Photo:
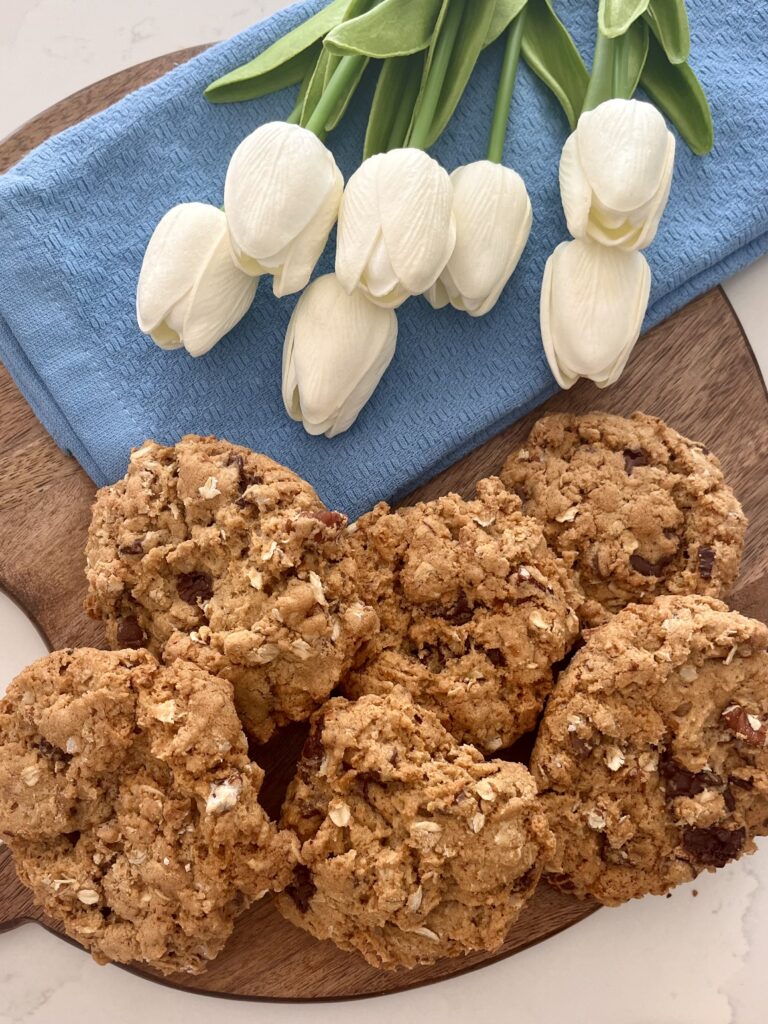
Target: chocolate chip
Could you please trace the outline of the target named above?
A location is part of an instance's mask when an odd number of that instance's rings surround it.
[[[675,709],[672,713],[677,717],[684,717],[691,711],[692,707],[692,702],[684,702]]]
[[[397,767],[400,759],[398,751],[395,747],[391,753],[389,759],[390,763],[393,767]]]
[[[124,648],[138,649],[144,646],[146,640],[146,636],[135,615],[130,615],[121,619],[117,628],[117,642]]]
[[[634,469],[641,466],[646,466],[649,464],[648,455],[643,449],[625,449],[623,453],[624,457],[625,472],[630,477]]]
[[[748,779],[744,779],[734,776],[730,776],[728,780],[730,786],[733,786],[747,790],[753,789],[753,782]]]
[[[705,580],[712,579],[713,572],[716,556],[714,549],[710,547],[706,546],[698,548],[698,572],[701,578]]]
[[[504,667],[506,664],[506,660],[501,650],[494,648],[485,649],[486,658],[496,667]]]
[[[309,518],[315,519],[328,527],[336,527],[346,525],[346,517],[337,511],[324,510],[315,512],[309,514]]]
[[[301,913],[303,914],[307,912],[311,901],[316,891],[316,887],[312,879],[311,873],[307,867],[300,865],[294,869],[293,881],[291,885],[286,888],[286,892],[292,899]]]
[[[119,553],[125,555],[138,555],[143,554],[143,543],[141,539],[136,539],[130,544],[121,546],[119,549]]]
[[[725,805],[728,811],[731,812],[736,809],[736,800],[730,788],[728,786],[723,793],[723,797]]]
[[[694,860],[703,865],[721,868],[740,853],[746,840],[746,829],[742,828],[734,830],[714,826],[709,828],[688,827],[683,831],[682,844],[683,848]]]
[[[37,746],[40,756],[56,761],[60,761],[68,763],[72,759],[72,755],[65,753],[65,751],[42,738]]]
[[[710,771],[692,772],[685,768],[671,757],[666,757],[660,762],[659,773],[664,782],[666,796],[671,799],[680,796],[692,797],[708,789],[721,787],[723,783],[722,779]]]
[[[314,724],[304,744],[301,754],[301,764],[302,768],[315,774],[321,765],[325,752],[322,742],[322,719],[318,719]]]
[[[592,746],[578,736],[573,732],[568,732],[568,740],[573,752],[578,759],[583,760],[587,758],[592,750]]]
[[[635,553],[630,556],[630,565],[639,573],[647,577],[660,577],[667,562],[665,559],[655,564],[651,563],[640,555]]]
[[[199,602],[205,602],[213,596],[213,585],[212,578],[208,573],[200,572],[178,574],[177,583],[177,591],[181,599],[191,605],[195,605]]]

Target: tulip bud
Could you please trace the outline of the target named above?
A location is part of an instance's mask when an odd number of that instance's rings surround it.
[[[283,352],[282,388],[284,405],[291,418],[302,422],[307,433],[333,437],[349,429],[377,386],[394,355],[398,330],[396,313],[371,303],[359,289],[350,294],[340,284],[336,276],[331,274],[316,279],[300,297],[288,327]]]
[[[157,345],[164,349],[185,348],[191,356],[200,356],[206,353],[241,320],[253,302],[259,279],[243,274],[232,261],[225,214],[220,210],[204,203],[193,202],[178,205],[167,212],[156,227],[146,250],[137,287],[137,318],[140,329],[151,336]]]
[[[560,188],[569,231],[576,238],[589,237],[604,245],[632,249],[644,249],[653,241],[670,192],[675,152],[675,140],[658,110],[651,104],[634,100],[612,99],[581,115],[577,127],[564,145],[560,166]]]
[[[410,296],[424,293],[433,285],[445,267],[456,242],[456,227],[452,207],[452,185],[447,172],[423,151],[414,149],[401,149],[374,156],[365,161],[350,179],[343,197],[339,219],[336,261],[336,273],[343,287],[351,294],[358,287],[376,304],[388,308],[396,308]]]
[[[650,269],[642,253],[605,247],[588,239],[579,239],[560,243],[546,264],[541,293],[541,329],[545,354],[553,374],[562,388],[570,388],[582,376],[591,379],[601,388],[614,384],[623,371],[639,335],[649,299],[651,278]]]
[[[530,233],[532,222],[532,208],[523,179],[513,169],[488,161],[481,161],[456,169],[451,176],[454,191],[453,210],[456,222],[456,245],[447,265],[437,282],[425,295],[435,309],[450,304],[455,308],[476,317],[484,315],[494,307],[517,265]]]
[[[336,221],[343,191],[343,178],[331,153],[313,133],[295,124],[273,122],[261,126],[239,144],[231,159],[225,181],[224,199],[234,259],[243,271],[254,275],[265,273],[274,275],[273,290],[277,298],[300,291],[307,285]]]

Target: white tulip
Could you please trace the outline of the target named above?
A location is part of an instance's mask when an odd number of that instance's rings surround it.
[[[450,175],[454,191],[453,208],[457,232],[455,248],[440,278],[425,295],[435,309],[451,304],[455,308],[476,317],[483,316],[494,307],[517,265],[530,233],[532,222],[532,208],[523,179],[512,169],[485,159],[459,168]]]
[[[634,100],[612,99],[581,115],[577,127],[564,145],[560,166],[560,188],[569,231],[576,238],[589,237],[607,246],[616,246],[626,249],[643,249],[653,241],[670,193],[675,153],[675,140],[658,110],[651,104]]]
[[[374,303],[387,308],[396,308],[410,296],[424,293],[433,285],[447,264],[456,242],[456,227],[452,207],[453,191],[449,175],[438,163],[421,150],[401,149],[374,156],[365,161],[348,182],[342,202],[339,220],[335,273],[349,294],[360,287]]]
[[[272,122],[261,126],[239,144],[231,159],[225,181],[224,200],[234,257],[241,269],[252,274],[268,273],[274,275],[273,291],[279,297],[300,291],[306,286],[336,221],[343,192],[343,177],[331,153],[313,133],[295,124]]]
[[[285,407],[292,419],[302,422],[307,433],[333,437],[345,431],[351,426],[377,386],[394,355],[398,329],[396,313],[373,304],[358,290],[349,295],[334,275],[326,275],[315,280],[301,296],[288,326],[283,353],[282,390]]]
[[[587,377],[603,388],[615,383],[623,371],[639,335],[649,299],[651,277],[649,265],[642,253],[605,247],[588,239],[579,239],[560,243],[546,264],[541,293],[541,329],[545,354],[553,374],[562,388],[570,388],[581,377]]]
[[[244,274],[232,261],[225,214],[220,210],[205,203],[193,202],[179,205],[167,212],[156,227],[146,250],[138,282],[136,308],[139,327],[163,349],[185,348],[191,356],[200,356],[206,353],[241,320],[253,302],[259,279]]]

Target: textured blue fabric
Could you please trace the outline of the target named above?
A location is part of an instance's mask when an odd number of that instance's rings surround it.
[[[399,495],[547,397],[556,389],[542,354],[538,326],[538,296],[545,259],[566,233],[557,187],[558,156],[568,129],[558,105],[524,66],[519,75],[506,158],[527,180],[535,215],[531,241],[513,280],[493,314],[477,321],[450,310],[434,313],[421,298],[401,309],[398,353],[384,381],[352,430],[334,441],[310,438],[284,414],[280,396],[281,340],[296,299],[276,301],[265,278],[252,310],[237,329],[202,360],[160,351],[136,329],[133,297],[142,254],[155,224],[171,205],[188,199],[221,203],[224,171],[237,142],[260,123],[288,115],[295,96],[287,92],[258,101],[213,107],[201,97],[204,85],[260,51],[323,4],[308,0],[212,49],[101,114],[48,141],[0,180],[0,355],[43,423],[62,447],[73,453],[99,485],[114,480],[125,471],[129,448],[149,436],[170,443],[186,432],[211,433],[247,444],[289,465],[313,483],[327,502],[354,515],[380,499]],[[711,100],[718,138],[714,155],[700,160],[680,142],[671,202],[650,255],[654,282],[648,327],[768,249],[768,59],[768,4],[763,0],[737,5],[690,0],[694,62]],[[502,50],[500,42],[484,54],[456,117],[433,153],[449,168],[483,157]],[[346,176],[358,163],[373,80],[368,76],[341,129],[329,141]],[[564,0],[556,5],[585,55],[591,54],[596,1]],[[319,269],[332,267],[331,245]]]

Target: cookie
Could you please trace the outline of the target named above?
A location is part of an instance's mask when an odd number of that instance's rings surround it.
[[[524,446],[509,458],[501,475],[506,485],[522,498],[524,511],[540,521],[550,546],[572,566],[588,599],[579,614],[590,624],[595,625],[631,602],[648,603],[661,594],[697,594],[722,598],[730,589],[738,576],[746,523],[739,503],[724,480],[718,460],[702,445],[688,440],[656,418],[637,413],[627,419],[597,411],[583,416],[551,415],[538,421]]]
[[[352,526],[351,547],[359,568],[359,584],[364,600],[376,608],[382,628],[361,650],[352,672],[343,682],[343,692],[350,697],[387,692],[395,685],[403,685],[419,703],[433,711],[458,740],[474,744],[488,753],[500,749],[533,728],[552,685],[552,666],[565,656],[577,636],[579,624],[572,606],[581,600],[563,564],[548,550],[540,525],[520,512],[520,501],[493,478],[480,483],[476,501],[466,501],[454,494],[426,503],[394,511],[382,504]]]
[[[433,963],[439,958],[498,948],[534,890],[553,842],[529,772],[521,764],[485,760],[475,748],[458,745],[434,715],[414,704],[404,689],[398,688],[384,696],[366,696],[355,702],[334,698],[313,717],[310,734],[283,809],[282,824],[294,830],[301,841],[301,862],[278,904],[283,915],[318,938],[332,940],[342,949],[359,951],[372,966],[389,969]]]
[[[81,649],[54,653],[33,664],[15,679],[0,704],[0,836],[11,848],[19,875],[48,915],[100,961],[142,962],[165,974],[179,971],[198,973],[223,947],[237,915],[268,891],[279,889],[289,880],[296,853],[296,839],[270,822],[257,799],[264,773],[248,757],[246,740],[235,711],[231,685],[186,662],[163,668],[147,652]]]
[[[612,906],[647,893],[660,893],[755,850],[754,836],[768,834],[768,627],[734,612],[713,598],[665,596],[646,606],[632,605],[588,634],[587,642],[561,676],[547,706],[530,764],[558,844],[550,869],[558,886]]]
[[[305,718],[329,696],[359,645],[377,629],[376,615],[357,600],[354,583],[355,566],[346,549],[346,518],[326,508],[309,485],[287,469],[259,454],[214,438],[189,436],[170,449],[149,441],[133,453],[126,478],[97,494],[87,545],[88,613],[105,621],[108,644],[115,648],[146,647],[159,658],[188,660],[234,683],[237,708],[250,736],[264,743],[277,726]]]

